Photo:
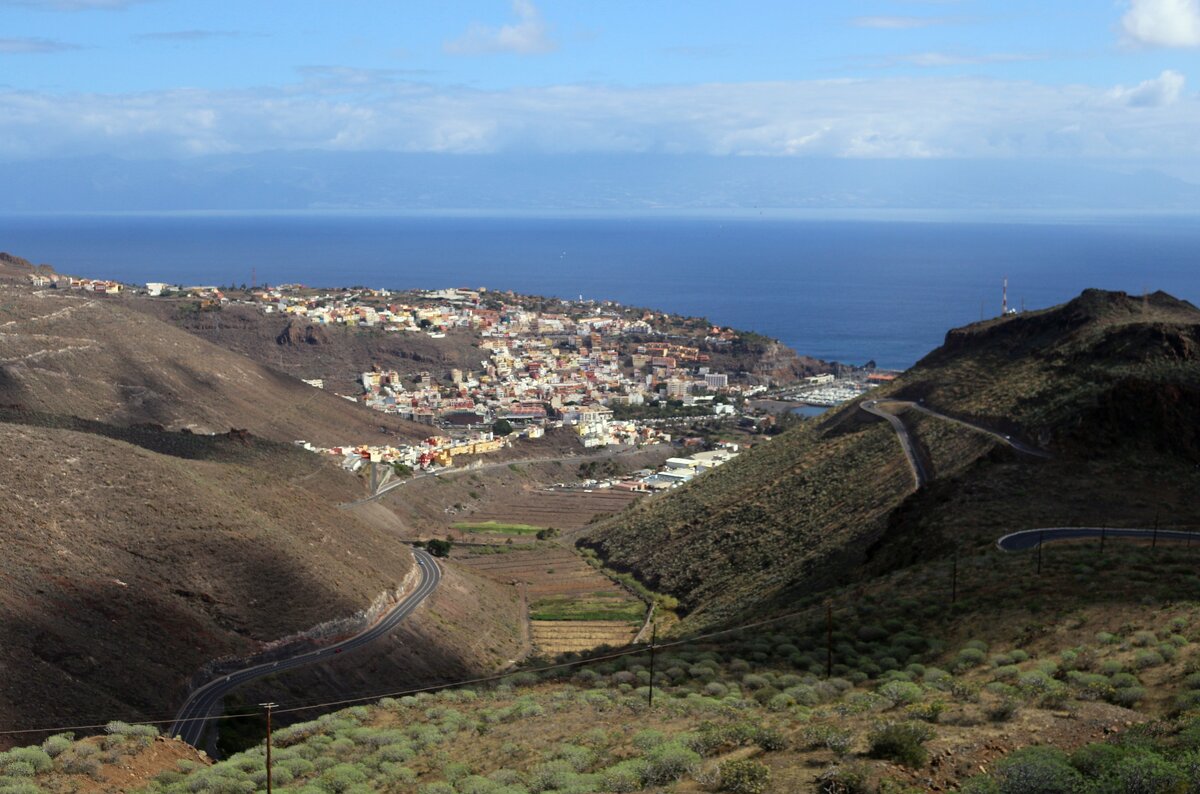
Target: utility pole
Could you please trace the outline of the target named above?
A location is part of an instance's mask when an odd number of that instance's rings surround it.
[[[1106,535],[1106,526],[1102,526],[1101,531],[1101,537],[1100,552],[1102,556],[1104,554]]]
[[[654,684],[655,653],[657,630],[657,622],[652,625],[652,635],[650,647],[650,653],[649,670],[650,674],[648,700],[648,706],[653,708]]]
[[[833,629],[832,602],[830,599],[827,604],[827,678],[832,678],[833,654]]]
[[[1038,550],[1037,559],[1037,574],[1040,576],[1042,569],[1042,550],[1044,538],[1044,532],[1039,532]]]
[[[1159,511],[1157,508],[1156,511],[1154,526],[1152,537],[1152,549],[1156,548],[1157,536],[1159,524]]]
[[[267,794],[272,794],[272,709],[278,706],[272,702],[267,702],[259,705],[265,709],[266,715],[266,725],[267,729],[266,740],[266,784]]]

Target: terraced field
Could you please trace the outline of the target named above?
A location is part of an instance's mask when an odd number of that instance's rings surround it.
[[[633,640],[644,618],[645,604],[590,566],[574,553],[566,549],[540,548],[535,550],[488,554],[468,552],[457,560],[479,573],[503,583],[515,585],[523,589],[529,608],[532,641],[537,652],[550,657],[572,651],[586,651],[603,645],[622,646]]]
[[[478,511],[469,514],[470,522],[483,522],[492,521],[503,524],[515,523],[566,530],[579,529],[600,515],[618,513],[642,494],[609,489],[591,491],[558,489],[552,490],[515,491],[492,499]]]

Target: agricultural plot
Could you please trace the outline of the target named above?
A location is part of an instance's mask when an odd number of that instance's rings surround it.
[[[488,521],[466,522],[459,522],[452,524],[452,528],[457,530],[474,533],[509,535],[531,535],[541,531],[543,527],[520,523],[506,523],[493,520]]]
[[[603,645],[621,646],[629,643],[637,633],[645,614],[645,604],[590,566],[574,553],[565,549],[539,549],[495,554],[465,556],[457,559],[482,575],[523,588],[529,607],[533,642],[538,652],[550,656],[572,651],[584,651]]]
[[[618,513],[640,496],[636,493],[607,489],[588,492],[581,490],[550,490],[520,491],[515,489],[510,493],[490,499],[481,509],[469,515],[470,523],[493,522],[501,524],[516,524],[570,530],[581,528],[599,515]]]

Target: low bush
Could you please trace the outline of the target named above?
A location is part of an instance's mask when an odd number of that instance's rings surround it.
[[[1030,747],[1015,751],[997,763],[995,774],[1000,794],[1044,794],[1048,792],[1072,792],[1080,790],[1083,785],[1083,779],[1079,772],[1071,765],[1065,753],[1055,748],[1047,747]]]
[[[923,694],[922,688],[916,684],[910,682],[897,680],[886,683],[879,687],[877,693],[888,701],[893,708],[913,704],[920,700]]]
[[[829,767],[818,776],[815,787],[816,794],[868,794],[872,791],[869,771],[864,765],[855,763]]]
[[[643,775],[643,781],[648,785],[664,785],[675,781],[692,772],[699,766],[701,758],[698,753],[677,742],[670,742],[658,746],[645,755],[645,759],[647,763]]]
[[[891,760],[906,766],[916,768],[924,766],[928,759],[928,753],[923,744],[935,736],[935,731],[927,723],[911,722],[890,722],[878,723],[872,727],[868,733],[868,753],[871,757]]]
[[[731,792],[735,794],[763,794],[767,789],[770,779],[770,769],[758,761],[748,760],[732,760],[721,763],[719,767],[719,787],[721,791]]]

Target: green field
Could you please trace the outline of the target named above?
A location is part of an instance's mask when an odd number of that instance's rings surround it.
[[[646,607],[643,602],[614,596],[607,593],[590,596],[554,596],[535,601],[530,607],[530,618],[534,620],[593,621],[621,621],[633,623],[641,623],[645,616]]]
[[[459,522],[451,525],[454,529],[476,533],[515,535],[526,535],[535,534],[545,527],[516,523],[505,523],[493,521],[484,522]]]

